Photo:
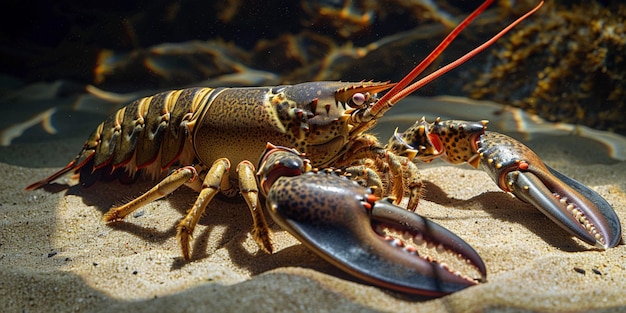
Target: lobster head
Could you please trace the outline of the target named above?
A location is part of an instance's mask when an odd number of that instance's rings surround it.
[[[272,89],[269,101],[276,111],[276,115],[281,122],[285,132],[289,134],[291,143],[287,144],[304,152],[312,160],[314,167],[324,167],[329,165],[345,152],[349,143],[365,131],[369,129],[375,124],[375,120],[364,123],[355,119],[354,115],[370,108],[377,102],[376,93],[392,88],[394,84],[383,82],[362,82],[358,83],[340,82],[310,82],[287,86],[280,86]]]

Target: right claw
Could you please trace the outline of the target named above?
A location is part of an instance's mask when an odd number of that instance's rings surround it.
[[[433,296],[448,294],[466,288],[486,279],[486,269],[482,260],[475,250],[459,237],[437,224],[385,200],[372,201],[376,198],[369,197],[367,189],[345,178],[329,173],[307,173],[296,177],[282,177],[276,181],[267,198],[270,215],[282,228],[287,230],[315,253],[341,269],[372,284],[402,292]],[[447,265],[455,263],[465,265],[470,264],[479,275],[475,280]],[[433,250],[437,250],[436,258],[447,256],[444,262],[428,255]],[[395,238],[390,234],[399,234]]]
[[[458,272],[452,272],[442,261],[431,259],[426,255],[421,255],[427,262],[411,260],[407,263],[419,263],[423,268],[419,272],[419,277],[426,276],[431,278],[428,284],[432,284],[431,288],[436,290],[459,289],[476,284],[478,282],[486,282],[486,268],[482,259],[472,247],[459,237],[445,228],[419,215],[392,204],[386,198],[375,203],[370,211],[371,224],[378,234],[384,236],[385,234],[380,232],[380,228],[388,227],[400,233],[405,237],[410,234],[415,241],[425,240],[426,246],[433,245],[437,249],[444,249],[461,259],[476,270],[480,277],[470,278]],[[404,277],[413,288],[423,287],[424,281],[410,281],[409,277]],[[398,240],[387,236],[386,240],[399,244]],[[405,251],[411,251],[411,246],[400,246]],[[397,265],[399,260],[392,260]],[[418,255],[418,251],[414,251],[415,255]],[[389,272],[393,270],[385,269]],[[387,273],[387,277],[392,276]]]
[[[259,174],[263,193],[267,195],[267,207],[273,219],[283,228],[320,256],[344,271],[375,285],[403,292],[431,296],[440,296],[460,290],[486,280],[485,264],[475,250],[459,237],[437,224],[391,203],[387,200],[378,200],[368,189],[331,171],[304,173],[306,164],[295,150],[269,146],[261,162]],[[453,266],[462,271],[468,270],[477,274],[475,278],[452,269]]]

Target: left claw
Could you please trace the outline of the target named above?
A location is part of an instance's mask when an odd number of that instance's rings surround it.
[[[403,133],[397,133],[391,138],[389,147],[398,155],[402,155],[403,151],[418,150],[417,159],[429,161],[437,157],[442,157],[449,162],[455,163],[467,162],[477,168],[480,163],[502,190],[513,193],[517,197],[533,205],[558,225],[580,239],[592,245],[605,249],[618,245],[621,240],[621,227],[619,219],[610,204],[595,191],[545,165],[531,149],[514,139],[500,133],[485,131],[487,122],[442,121],[438,120],[432,124],[428,124],[423,119]]]
[[[264,155],[259,173],[262,189],[267,196],[267,206],[271,216],[281,227],[287,230],[309,248],[320,256],[341,269],[372,284],[399,291],[430,296],[438,296],[454,292],[486,279],[486,269],[482,260],[473,248],[457,236],[439,225],[403,208],[394,205],[385,199],[379,200],[366,188],[331,171],[311,172],[298,175],[293,166],[302,166],[293,157],[294,150],[275,148]],[[452,270],[448,264],[456,263],[465,268],[469,264],[480,277],[473,279]],[[446,263],[435,260],[420,249],[431,248],[439,256],[451,256]],[[401,234],[400,238],[390,237],[389,230]]]
[[[481,163],[490,173],[492,177],[504,191],[511,192],[517,197],[533,205],[558,225],[583,241],[603,249],[614,247],[621,242],[621,225],[618,217],[609,203],[595,191],[577,181],[562,174],[544,164],[531,149],[510,137],[494,132],[485,132],[477,142],[478,151],[481,156]]]

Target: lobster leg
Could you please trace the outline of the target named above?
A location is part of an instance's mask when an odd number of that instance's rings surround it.
[[[192,238],[193,232],[199,220],[203,214],[208,204],[219,191],[223,190],[227,195],[230,193],[234,194],[235,190],[228,178],[228,174],[230,167],[230,163],[227,159],[223,158],[215,161],[204,179],[200,193],[192,207],[184,218],[178,223],[177,234],[182,250],[183,257],[187,260],[190,260],[190,242]]]
[[[486,268],[480,256],[462,239],[435,223],[393,204],[387,199],[380,200],[371,194],[370,190],[344,177],[338,176],[334,170],[304,173],[306,165],[294,150],[268,147],[259,167],[260,182],[267,197],[268,210],[275,221],[318,255],[344,271],[375,285],[399,291],[430,296],[439,296],[460,290],[486,280]],[[473,279],[450,267],[455,262],[474,271],[477,277]],[[437,251],[435,259],[429,255],[432,249]],[[400,238],[390,236],[391,232],[400,234]],[[445,261],[438,260],[441,256]]]
[[[190,260],[190,243],[194,229],[205,210],[208,204],[219,191],[228,196],[232,197],[236,195],[237,190],[230,182],[228,173],[230,168],[230,163],[227,159],[223,158],[216,160],[204,179],[200,193],[195,203],[178,225],[177,232],[183,255],[186,260]],[[264,251],[272,253],[273,249],[272,244],[269,238],[269,230],[262,214],[258,209],[258,193],[255,188],[249,187],[256,183],[254,175],[250,176],[250,173],[254,173],[254,169],[249,162],[243,161],[238,166],[240,186],[244,187],[243,192],[244,197],[250,206],[254,224],[252,233],[255,240]]]
[[[107,223],[112,222],[123,221],[126,216],[142,206],[146,204],[161,198],[169,194],[177,189],[184,184],[194,182],[198,177],[196,169],[191,166],[187,166],[178,169],[164,179],[158,184],[145,193],[129,202],[121,206],[110,209],[107,213],[104,214],[103,219]]]
[[[356,165],[346,168],[344,171],[345,175],[349,176],[353,180],[359,182],[360,185],[371,188],[374,194],[380,198],[385,190],[384,185],[379,175],[371,168],[365,165]]]
[[[270,232],[262,210],[259,204],[259,193],[257,185],[255,169],[253,165],[248,161],[243,161],[238,164],[237,170],[239,181],[239,190],[248,205],[253,221],[253,228],[251,234],[260,247],[267,253],[273,253],[273,245],[270,239]]]
[[[178,238],[181,246],[183,256],[186,260],[190,260],[190,243],[194,229],[209,203],[217,193],[221,192],[229,197],[234,197],[237,193],[237,189],[231,183],[229,179],[230,162],[226,158],[215,160],[201,184],[199,184],[197,171],[194,167],[188,166],[176,170],[147,192],[128,203],[119,207],[113,208],[104,215],[104,222],[110,222],[121,221],[130,213],[145,204],[163,197],[177,189],[184,184],[201,193],[188,213],[179,223],[177,229]],[[254,168],[251,163],[244,161],[239,164],[238,169],[241,192],[249,206],[253,219],[253,229],[252,234],[254,239],[264,251],[271,253],[273,249],[269,236],[269,229],[262,213],[258,208],[258,192],[254,172]]]
[[[352,143],[350,148],[351,152],[349,156],[345,156],[333,165],[344,168],[349,172],[359,171],[363,167],[367,167],[376,168],[377,172],[382,174],[391,173],[386,177],[387,186],[383,186],[381,178],[374,175],[369,175],[372,183],[365,186],[387,189],[379,192],[392,195],[395,204],[399,204],[406,193],[409,197],[407,208],[412,211],[416,210],[424,184],[421,180],[421,176],[417,168],[411,161],[415,154],[401,155],[396,155],[391,151],[380,147],[377,139],[370,135],[366,135],[359,138]],[[374,164],[362,164],[363,160],[372,160]]]

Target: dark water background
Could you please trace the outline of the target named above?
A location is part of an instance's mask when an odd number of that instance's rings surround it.
[[[127,101],[159,91],[195,85],[212,86],[259,86],[322,80],[360,81],[364,80],[397,81],[430,52],[453,27],[479,5],[479,1],[216,1],[176,1],[172,0],[87,2],[81,1],[9,1],[3,2],[0,57],[0,106],[5,113],[0,125],[3,146],[24,142],[36,142],[74,135],[83,139],[100,121]],[[485,52],[416,92],[420,96],[451,95],[487,100],[522,108],[549,121],[583,125],[624,134],[626,127],[623,91],[626,69],[623,58],[625,6],[617,1],[552,1]],[[537,1],[497,1],[467,28],[428,71],[441,67],[475,47],[534,6]],[[389,113],[391,120],[400,115],[414,120],[429,112],[417,108]],[[443,111],[477,112],[470,102],[466,107],[450,107]],[[89,85],[109,94],[110,98],[94,97]],[[475,115],[474,119],[493,118]]]

